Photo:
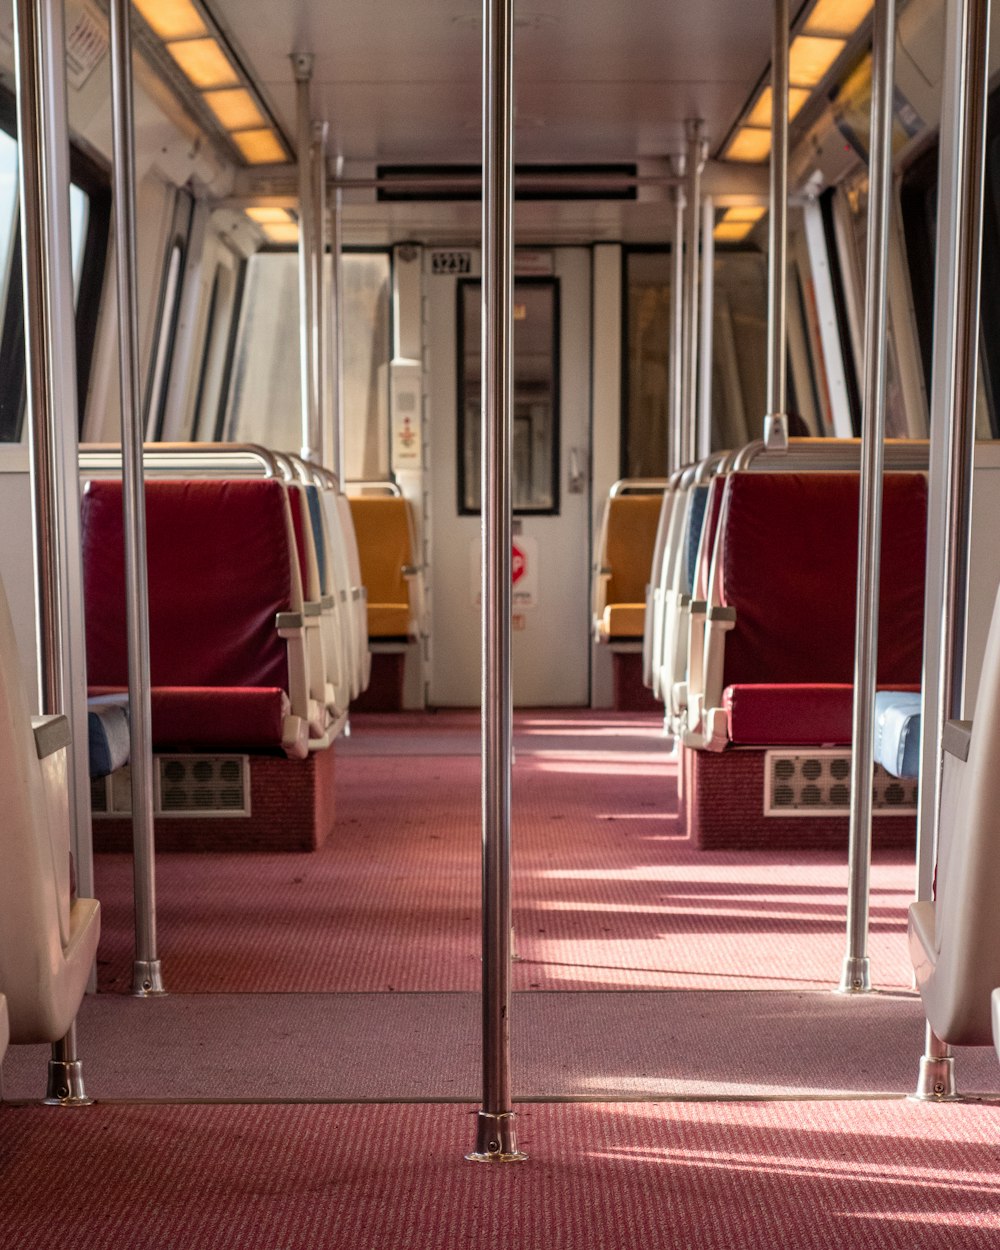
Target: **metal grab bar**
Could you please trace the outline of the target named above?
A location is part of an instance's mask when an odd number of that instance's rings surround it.
[[[160,461],[153,468],[163,471],[191,470],[204,472],[216,468],[233,469],[235,461],[242,460],[263,469],[266,477],[282,476],[275,453],[258,444],[198,443],[171,443],[144,443],[143,448],[143,462]],[[121,446],[115,443],[81,445],[79,461],[82,469],[95,471],[120,469],[122,461]]]
[[[609,498],[615,498],[625,494],[660,494],[670,486],[671,478],[632,478],[630,479],[621,479],[613,484],[609,492]]]
[[[402,497],[402,491],[398,484],[388,479],[346,479],[345,484],[345,493],[350,494],[357,494],[366,491],[381,490],[393,497]]]

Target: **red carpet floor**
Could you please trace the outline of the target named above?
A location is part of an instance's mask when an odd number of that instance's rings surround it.
[[[845,854],[696,852],[676,828],[676,777],[655,717],[584,713],[523,713],[517,717],[513,844],[516,945],[515,989],[825,989],[838,980],[844,949]],[[162,855],[157,862],[160,946],[169,988],[177,992],[466,990],[479,988],[479,874],[480,868],[478,718],[470,713],[358,717],[337,766],[338,829],[323,851],[298,855]],[[880,854],[873,875],[871,954],[876,985],[903,989],[911,984],[904,925],[914,873],[905,853]],[[96,881],[104,912],[99,978],[104,989],[127,989],[132,959],[131,866],[127,856],[99,856]]]
[[[531,1155],[527,1164],[487,1167],[462,1161],[473,1140],[472,1117],[456,1106],[99,1106],[81,1112],[0,1106],[0,1250],[287,1250],[464,1250],[475,1247],[521,1250],[767,1250],[986,1250],[1000,1242],[1000,1108],[921,1106],[898,1102],[527,1106],[518,1112],[519,1144]]]

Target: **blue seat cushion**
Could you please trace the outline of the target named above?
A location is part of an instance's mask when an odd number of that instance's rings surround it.
[[[882,691],[876,693],[875,708],[875,736],[874,751],[875,761],[893,776],[901,778],[917,778],[919,774],[920,751],[921,695],[917,693]]]
[[[114,694],[88,698],[88,726],[89,770],[91,779],[107,776],[128,762],[130,746],[128,708],[127,696]]]

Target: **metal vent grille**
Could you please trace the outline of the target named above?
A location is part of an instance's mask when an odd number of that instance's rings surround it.
[[[154,815],[161,816],[233,817],[250,815],[250,785],[249,762],[247,756],[205,756],[163,755],[154,758]],[[126,765],[109,777],[92,782],[92,808],[96,814],[131,815],[130,769]]]
[[[850,807],[851,752],[825,749],[798,753],[771,751],[765,753],[765,779],[764,812],[765,816],[784,816],[822,814],[847,814]],[[917,779],[897,779],[876,764],[873,781],[873,809],[881,815],[912,815],[917,811]]]

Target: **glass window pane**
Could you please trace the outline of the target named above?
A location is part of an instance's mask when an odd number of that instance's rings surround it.
[[[665,474],[668,461],[667,436],[669,396],[669,337],[670,329],[671,255],[667,252],[637,252],[627,254],[627,403],[624,453],[622,470],[625,477],[658,477]]]
[[[9,279],[11,252],[14,244],[18,186],[17,142],[5,132],[0,131],[0,280],[2,284],[1,290],[5,295]]]
[[[513,403],[513,503],[515,512],[558,512],[557,476],[558,452],[558,287],[556,279],[520,280],[514,282]],[[463,513],[474,513],[480,510],[481,400],[480,382],[481,286],[477,280],[460,284],[460,448],[460,506]]]
[[[71,243],[74,297],[78,297],[86,245],[90,203],[88,195],[78,186],[71,184],[70,191]]]
[[[298,259],[295,252],[262,252],[249,259],[236,346],[226,430],[228,441],[256,441],[286,451],[301,447]],[[390,357],[390,256],[386,253],[348,253],[342,256],[343,346],[343,383],[345,426],[345,476],[349,479],[381,479],[389,476],[388,413],[388,364]]]

